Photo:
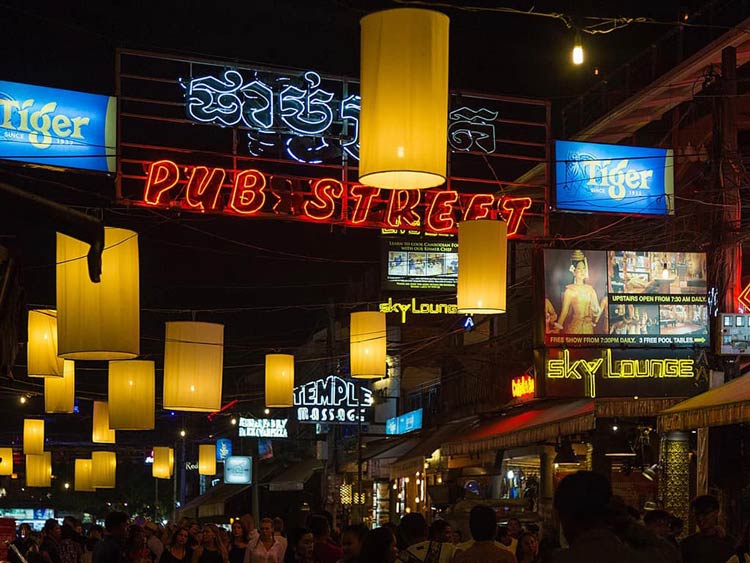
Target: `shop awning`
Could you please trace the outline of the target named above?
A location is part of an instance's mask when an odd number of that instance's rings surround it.
[[[304,489],[304,485],[312,476],[317,471],[323,468],[322,463],[316,459],[304,459],[289,466],[280,474],[268,482],[269,490],[273,492],[288,491],[300,491]]]
[[[192,518],[224,515],[224,509],[227,500],[247,490],[251,486],[243,485],[235,485],[219,484],[206,492],[183,505],[178,511],[178,517],[185,517]]]
[[[391,466],[392,477],[402,472],[406,474],[413,472],[414,468],[421,470],[425,458],[428,458],[445,443],[451,441],[468,432],[478,424],[478,419],[475,415],[471,417],[450,422],[432,430],[425,430],[417,443],[411,448],[396,459]]]
[[[445,455],[460,455],[480,453],[490,450],[523,446],[545,441],[555,441],[558,436],[576,434],[595,429],[595,405],[593,399],[582,399],[568,402],[551,404],[531,408],[519,414],[509,414],[484,423],[460,437],[442,445],[441,451]]]
[[[745,375],[708,391],[681,402],[662,412],[658,418],[658,427],[661,432],[665,432],[692,429],[701,427],[720,426],[741,423],[750,422],[750,375]]]

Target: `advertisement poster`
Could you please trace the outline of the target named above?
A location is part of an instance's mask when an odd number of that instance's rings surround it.
[[[707,346],[709,333],[707,302],[706,258],[704,253],[570,250],[546,249],[544,253],[545,311],[545,344],[549,346]]]
[[[733,356],[750,354],[750,319],[750,314],[720,314],[720,326],[721,336],[719,344],[719,353],[722,355],[731,355]]]
[[[416,237],[412,238],[384,238],[384,257],[383,290],[452,290],[456,288],[458,265],[458,242],[453,238],[424,239]]]

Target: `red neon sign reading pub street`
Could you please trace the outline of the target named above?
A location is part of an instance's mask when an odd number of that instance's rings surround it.
[[[515,235],[523,223],[524,214],[532,205],[532,198],[499,196],[490,193],[466,194],[451,190],[384,190],[355,183],[345,184],[333,178],[306,180],[265,174],[257,169],[231,170],[202,166],[182,166],[170,160],[161,160],[149,164],[142,204],[162,208],[175,208],[200,213],[215,213],[251,217],[271,217],[363,227],[385,229],[422,230],[431,233],[456,233],[458,221],[500,218],[508,223],[508,237]]]

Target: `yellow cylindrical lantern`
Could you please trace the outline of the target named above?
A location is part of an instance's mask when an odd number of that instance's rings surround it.
[[[265,403],[267,407],[274,407],[278,408],[287,407],[292,407],[294,404],[293,394],[294,390],[294,356],[286,354],[267,354],[265,358]]]
[[[94,451],[92,453],[91,464],[92,462],[91,483],[94,488],[115,488],[116,484],[116,453],[107,451]]]
[[[92,482],[92,459],[75,459],[74,491],[79,492],[95,492]]]
[[[116,430],[154,430],[155,412],[155,369],[153,361],[139,360],[109,362],[108,404],[109,408],[109,427]]]
[[[73,413],[75,402],[75,362],[72,360],[65,360],[64,363],[63,377],[49,377],[44,379],[44,387],[45,413]]]
[[[57,320],[57,311],[48,309],[30,310],[28,316],[27,374],[30,377],[63,377],[63,358],[58,357]]]
[[[44,420],[38,419],[24,419],[24,432],[23,453],[29,455],[40,455],[44,453],[45,433],[45,427]]]
[[[458,270],[457,301],[459,312],[464,313],[494,314],[506,312],[507,231],[507,224],[499,220],[478,220],[458,223]]]
[[[377,312],[355,312],[350,315],[350,368],[351,376],[355,378],[382,378],[386,376],[386,318],[385,313]]]
[[[93,407],[92,428],[92,442],[97,443],[115,443],[116,439],[115,431],[110,428],[109,419],[109,410],[107,402],[99,401],[94,401]]]
[[[153,456],[152,473],[153,477],[163,479],[168,479],[172,476],[174,465],[174,449],[167,447],[153,447]]]
[[[216,446],[211,444],[212,445],[199,445],[199,475],[205,475],[212,476],[216,474]]]
[[[58,322],[58,354],[66,359],[102,360],[130,359],[139,355],[140,328],[138,235],[133,231],[115,228],[105,228],[105,246],[102,256],[102,270],[100,283],[92,283],[89,277],[87,257],[90,245],[60,233],[57,234],[57,300]]]
[[[42,454],[34,455],[26,455],[26,487],[50,487],[52,471],[51,466],[51,452],[43,452]]]
[[[187,411],[212,412],[220,410],[221,406],[223,366],[223,350],[224,326],[220,324],[200,322],[167,322],[164,365],[163,404],[164,409]]]
[[[0,475],[5,476],[13,474],[13,448],[0,448]]]
[[[430,10],[405,8],[387,10],[371,14],[361,19],[361,87],[359,182],[385,189],[424,189],[445,183],[447,162],[449,17]]]

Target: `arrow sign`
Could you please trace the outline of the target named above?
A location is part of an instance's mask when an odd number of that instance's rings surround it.
[[[741,292],[737,299],[739,303],[746,311],[750,309],[750,283]]]

